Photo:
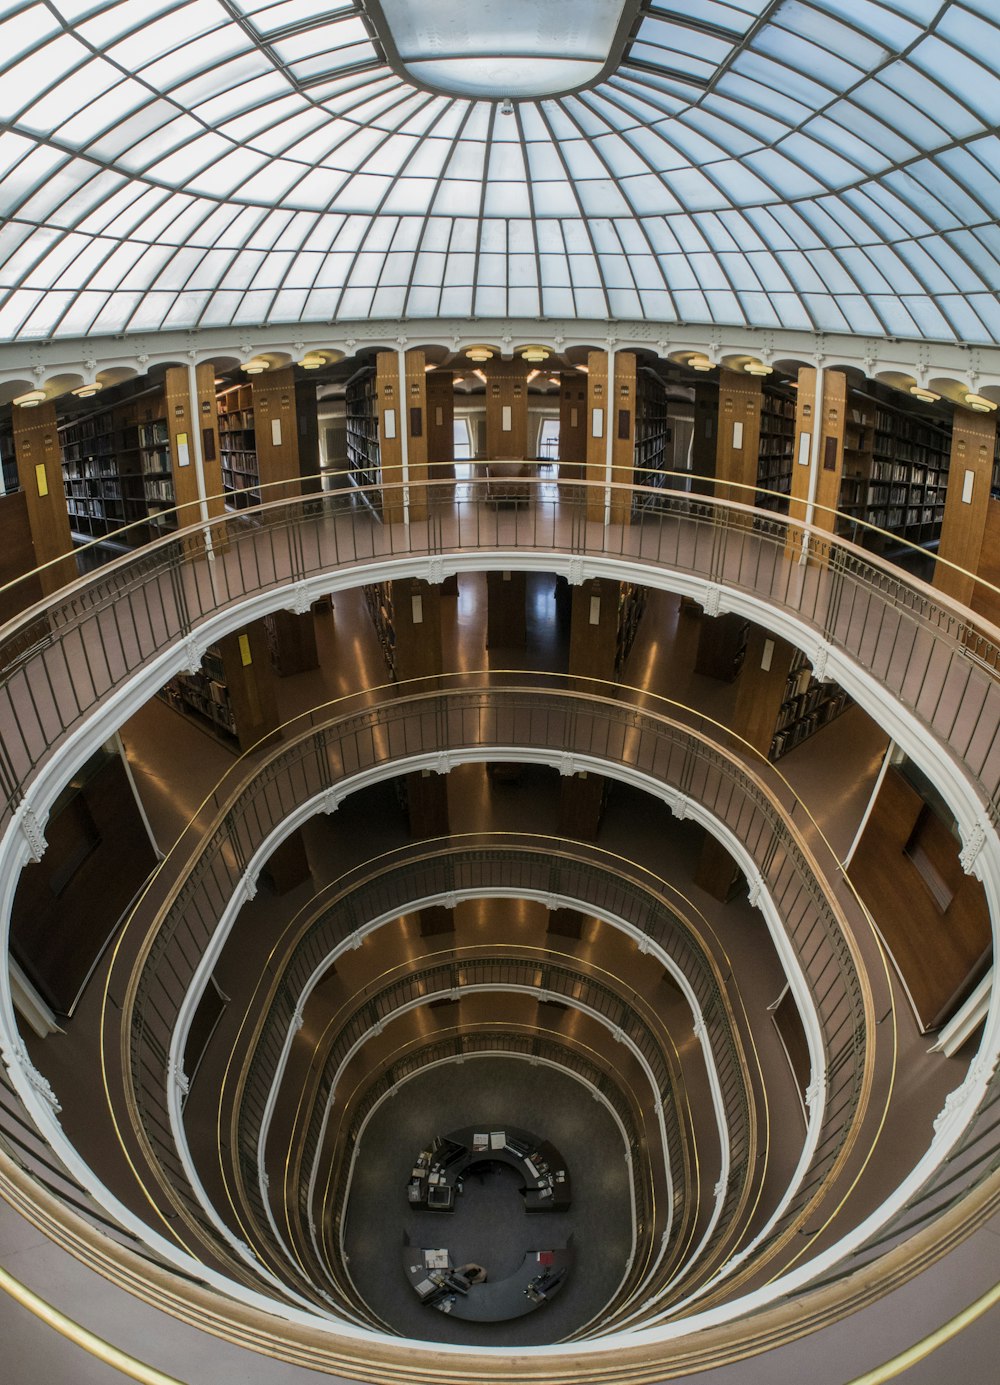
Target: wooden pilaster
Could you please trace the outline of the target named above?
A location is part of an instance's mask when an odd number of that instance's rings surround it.
[[[486,460],[523,459],[527,458],[527,395],[527,377],[530,367],[519,358],[510,361],[494,360],[486,364]]]
[[[608,435],[607,429],[611,428],[611,479],[613,483],[631,484],[634,473],[636,379],[636,360],[633,352],[616,353],[614,360],[614,382],[608,382],[608,353],[594,350],[588,354],[588,414],[586,479],[597,484],[587,492],[587,514],[589,519],[600,520],[604,515],[604,492],[599,488],[606,483]],[[631,511],[631,496],[626,492],[611,492],[610,519],[612,523],[628,523]]]
[[[219,642],[219,646],[236,733],[241,750],[246,751],[277,729],[279,720],[273,673],[267,636],[262,619],[247,626],[244,630],[224,636]]]
[[[996,438],[995,416],[976,413],[964,408],[955,408],[950,461],[943,519],[937,557],[945,559],[970,573],[979,573],[987,524]],[[971,604],[976,586],[975,579],[938,562],[935,567],[933,583],[935,587],[967,605]]]
[[[812,520],[814,527],[833,533],[836,526],[834,512],[838,507],[844,463],[844,449],[847,413],[847,377],[841,370],[824,371],[822,404],[817,418],[817,371],[809,366],[799,369],[795,432],[789,512],[792,519],[806,519],[810,485],[812,435],[817,426],[820,431],[817,478],[814,499],[816,507]]]
[[[39,567],[72,553],[73,545],[62,475],[61,458],[55,406],[50,400],[34,408],[13,407],[14,447],[20,486],[25,497],[35,565]],[[50,595],[77,577],[76,561],[70,556],[63,562],[54,563],[39,574],[43,595]]]
[[[195,456],[194,432],[197,427],[201,435],[208,514],[210,518],[223,514],[224,508],[214,373],[212,363],[202,363],[196,370],[197,398],[192,409],[187,369],[180,367],[169,367],[164,378],[165,412],[168,430],[174,495],[178,509],[178,527],[184,527],[201,522]]]

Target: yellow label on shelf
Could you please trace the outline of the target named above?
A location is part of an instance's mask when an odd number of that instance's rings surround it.
[[[238,638],[241,662],[244,667],[252,665],[252,657],[248,637],[245,633],[241,633]]]
[[[37,464],[35,469],[37,489],[39,497],[45,497],[48,493],[48,483],[44,464]]]

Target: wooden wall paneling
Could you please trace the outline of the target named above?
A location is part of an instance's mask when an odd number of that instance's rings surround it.
[[[637,367],[634,352],[620,352],[615,355],[614,383],[613,396],[609,402],[610,418],[612,429],[612,481],[617,485],[630,486],[634,480],[637,391]],[[630,522],[632,510],[632,497],[628,491],[612,491],[610,519],[612,523],[626,524]]]
[[[587,403],[587,377],[578,372],[562,372],[560,379],[559,480],[571,482],[583,480],[585,472],[587,457],[588,410]]]
[[[996,423],[994,417],[955,407],[950,460],[943,518],[937,556],[973,573],[979,572],[987,524],[996,440]],[[971,603],[976,584],[974,579],[937,562],[932,585],[966,605]]]
[[[401,406],[397,356],[395,352],[386,351],[377,353],[376,364],[375,399],[378,427],[381,484],[390,488],[383,493],[382,508],[383,519],[388,523],[400,523],[403,519],[403,502],[401,489],[402,475]]]
[[[714,490],[718,498],[746,505],[754,505],[760,442],[760,416],[762,388],[760,378],[722,368],[719,373],[717,438],[715,474],[719,483]]]
[[[527,376],[531,367],[520,359],[506,361],[493,359],[484,366],[486,377],[486,460],[525,460],[528,455],[528,397]]]
[[[252,391],[258,472],[261,485],[271,487],[260,492],[263,504],[302,495],[295,377],[292,366],[259,375],[252,378]]]
[[[600,521],[604,515],[604,493],[602,489],[606,481],[608,428],[611,428],[611,482],[629,485],[633,482],[634,466],[636,384],[636,357],[630,352],[616,353],[614,360],[614,381],[609,385],[607,352],[593,351],[588,354],[587,454],[586,479],[594,484],[587,492],[587,518]],[[628,492],[612,493],[610,518],[612,523],[628,523],[631,515],[631,498]]]
[[[589,679],[614,680],[618,630],[620,584],[611,580],[594,578],[572,587],[569,666],[570,675],[579,675],[578,689],[582,691],[600,691]]]
[[[990,954],[991,930],[985,895],[981,882],[961,871],[959,844],[947,826],[926,807],[919,793],[897,769],[889,767],[852,862],[851,873],[855,886],[872,914],[905,985],[922,1029],[933,1029],[946,1021],[978,980]]]
[[[312,609],[300,614],[292,611],[278,610],[266,617],[273,667],[280,678],[319,668],[319,662],[314,619]]]
[[[213,367],[211,363],[203,363],[196,368],[197,393],[196,414],[192,410],[187,369],[180,367],[168,367],[164,379],[164,406],[168,432],[175,503],[179,508],[176,522],[180,528],[201,522],[201,514],[195,458],[194,429],[198,429],[201,436],[208,517],[215,517],[224,513],[220,442]]]
[[[798,376],[799,383],[789,512],[792,519],[805,520],[809,495],[812,434],[816,426],[820,429],[817,482],[814,499],[816,507],[812,522],[816,528],[832,533],[836,528],[835,512],[839,505],[844,463],[844,452],[848,405],[847,377],[842,371],[830,370],[824,373],[821,417],[816,420],[817,370],[802,366]]]
[[[428,678],[443,671],[441,630],[441,588],[420,579],[396,579],[392,584],[392,603],[396,675],[401,684],[410,679]],[[418,771],[407,775],[407,803],[410,833],[415,837],[445,836],[449,830],[447,776]]]
[[[770,748],[781,707],[785,699],[789,672],[795,651],[792,645],[758,626],[751,624],[732,717],[732,730],[767,757]]]
[[[411,481],[419,484],[409,494],[409,512],[411,519],[420,521],[427,518],[427,492],[423,485],[429,479],[428,460],[428,423],[426,359],[423,349],[406,350],[403,413],[406,430],[408,474]]]
[[[20,487],[25,497],[34,558],[32,566],[40,567],[72,553],[73,545],[63,480],[55,404],[49,400],[34,408],[13,407],[14,446]],[[77,577],[76,561],[70,556],[63,562],[55,562],[38,575],[44,595],[50,595]]]
[[[978,576],[1000,589],[1000,500],[992,499],[988,501],[984,525],[984,530],[977,568]],[[975,585],[969,604],[973,610],[995,624],[1000,626],[1000,592],[995,592],[980,582]]]
[[[454,372],[449,370],[434,370],[426,374],[426,420],[428,473],[431,480],[453,481],[455,476],[454,461]]]
[[[15,580],[33,571],[36,565],[29,518],[27,499],[23,491],[19,490],[0,496],[0,588],[6,588],[0,591],[0,624],[12,619],[22,611],[42,598],[43,590],[38,575],[33,575],[20,582]],[[16,585],[8,587],[14,581]]]
[[[505,649],[522,650],[526,647],[526,572],[513,570],[509,571],[488,571],[487,576],[487,648],[494,652]]]
[[[586,440],[587,448],[585,479],[590,483],[586,497],[586,512],[588,520],[602,521],[604,514],[604,486],[606,478],[607,429],[609,425],[608,358],[605,351],[592,351],[588,353]]]
[[[246,751],[277,729],[279,722],[275,684],[267,632],[263,620],[256,620],[241,631],[228,634],[218,642],[240,750]]]

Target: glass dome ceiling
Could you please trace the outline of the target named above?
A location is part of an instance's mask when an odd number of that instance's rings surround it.
[[[529,43],[503,44],[531,11],[521,0],[465,6],[466,23],[441,32],[426,24],[428,0],[153,0],[0,0],[0,340],[339,319],[551,317],[785,327],[975,342],[1000,341],[1000,7],[992,0],[572,0],[582,29],[629,20],[602,60],[585,44],[544,52],[560,95],[528,99],[502,88],[503,72]],[[449,95],[444,64],[477,94]],[[413,43],[402,63],[398,39]]]

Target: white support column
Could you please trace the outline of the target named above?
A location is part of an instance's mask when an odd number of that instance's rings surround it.
[[[398,370],[398,409],[399,419],[398,424],[400,436],[402,484],[403,488],[403,518],[404,526],[408,526],[410,521],[410,508],[408,434],[408,422],[409,418],[407,401],[405,347],[399,346],[397,350]]]
[[[200,517],[203,524],[207,526],[210,517],[208,509],[203,442],[200,421],[200,405],[195,361],[190,356],[187,365],[189,408],[192,421],[191,432],[191,442],[198,496]],[[211,534],[206,527],[204,534],[207,555],[211,561],[215,556],[212,543]]]
[[[812,524],[815,514],[815,503],[819,477],[821,442],[823,423],[823,408],[825,385],[825,367],[819,362],[816,369],[816,384],[809,464],[810,473],[805,516],[805,524]],[[809,536],[805,534],[798,562],[803,565],[807,560],[809,548]]]
[[[607,351],[607,383],[604,414],[605,438],[606,445],[605,458],[604,526],[608,527],[610,523],[613,468],[613,445],[614,437],[612,425],[613,404],[615,396],[614,387],[616,351],[613,341],[609,341]]]
[[[849,867],[862,838],[872,813],[875,803],[884,781],[894,749],[894,744],[891,740],[887,747],[877,776],[867,803],[858,829],[842,864],[845,870]]]

